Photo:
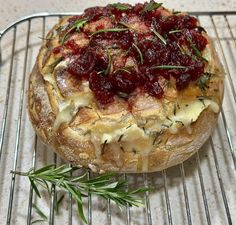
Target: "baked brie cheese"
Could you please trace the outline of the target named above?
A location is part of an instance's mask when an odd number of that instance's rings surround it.
[[[110,4],[105,7],[95,7],[87,9],[81,14],[64,18],[50,30],[40,50],[34,67],[29,80],[28,103],[29,114],[34,128],[40,138],[65,160],[75,165],[86,167],[98,172],[108,171],[127,172],[149,172],[158,171],[180,163],[187,159],[199,149],[209,137],[216,123],[222,102],[224,75],[211,41],[204,29],[196,18],[185,13],[181,13],[165,9],[162,4],[151,1],[143,4],[132,5],[119,3]]]

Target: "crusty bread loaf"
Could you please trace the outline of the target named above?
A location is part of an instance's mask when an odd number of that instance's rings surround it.
[[[206,48],[201,52],[201,56],[197,55],[195,60],[204,60],[204,66],[205,77],[198,76],[198,79],[192,80],[183,88],[176,88],[176,80],[171,76],[167,80],[160,76],[158,81],[163,91],[162,96],[154,96],[147,92],[140,86],[128,95],[128,100],[115,93],[112,101],[102,105],[97,96],[91,89],[91,81],[85,78],[81,79],[68,71],[68,66],[75,56],[71,52],[75,47],[65,47],[70,38],[76,41],[76,48],[85,48],[96,34],[97,30],[108,29],[112,20],[104,16],[92,21],[85,21],[76,31],[69,21],[73,21],[75,17],[68,17],[64,18],[52,28],[39,52],[37,59],[29,80],[28,101],[29,114],[34,128],[40,138],[65,160],[73,164],[88,167],[97,172],[107,171],[130,172],[148,172],[159,171],[182,162],[195,153],[205,142],[209,137],[216,124],[223,97],[223,72],[212,43],[204,30],[199,33],[208,40]],[[132,35],[145,33],[145,23],[140,22],[136,16],[126,22],[127,27],[132,30]],[[171,12],[160,6],[139,14],[155,13],[164,18],[174,16]],[[113,60],[110,73],[118,66],[120,53],[112,52]],[[123,5],[122,16],[129,10],[134,9],[129,5]],[[148,3],[135,5],[144,9],[154,1]],[[86,12],[77,18],[81,23],[81,18],[86,18]],[[133,59],[133,67],[138,68],[139,64]],[[122,9],[116,5],[106,7],[116,7],[116,12]],[[188,15],[184,13],[179,13],[180,18]],[[83,36],[90,33],[89,40]],[[94,12],[101,11],[101,8],[95,8]],[[75,53],[81,57],[80,53]]]

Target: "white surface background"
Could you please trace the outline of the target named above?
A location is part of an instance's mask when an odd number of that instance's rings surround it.
[[[21,17],[27,15],[38,12],[44,12],[42,11],[52,12],[61,11],[59,12],[72,11],[82,11],[86,8],[96,5],[105,5],[112,2],[116,2],[119,0],[57,0],[0,0],[0,31],[8,24]],[[227,11],[236,10],[236,0],[182,0],[162,0],[165,6],[169,8],[175,8],[176,10],[189,11],[223,11]],[[144,2],[144,0],[120,0],[120,2],[128,2],[132,4],[136,2]]]
[[[16,47],[12,77],[12,83],[6,132],[2,158],[0,162],[0,225],[6,224],[11,178],[9,171],[13,168],[14,152],[16,137],[16,128],[19,104],[19,96],[22,79],[25,53],[27,23],[23,23],[17,27]],[[85,8],[95,5],[105,5],[116,0],[111,1],[107,0],[100,1],[82,0],[0,0],[0,30],[15,20],[23,16],[38,12],[48,11],[50,12],[81,11]],[[212,148],[208,141],[200,152],[200,163],[212,225],[222,225],[227,224],[227,219],[216,172]],[[221,116],[218,125],[212,137],[218,160],[222,178],[233,222],[236,225],[236,175]],[[207,225],[195,156],[184,163],[189,202],[193,225]],[[167,170],[167,184],[174,225],[187,224],[184,195],[182,185],[182,178],[178,166]],[[227,4],[225,0],[166,0],[164,6],[178,10],[189,11],[223,11],[236,10],[236,0],[228,0]],[[148,175],[149,185],[156,189],[150,195],[150,204],[152,215],[153,225],[159,224],[163,225],[168,223],[163,180],[161,172]],[[34,133],[26,111],[26,93],[25,95],[21,131],[17,171],[28,171],[31,167],[31,162],[34,146]],[[13,202],[12,225],[22,225],[26,224],[29,193],[29,183],[24,177],[17,177]],[[229,65],[234,84],[236,84],[236,60],[236,52],[235,43],[229,33],[221,17],[214,20],[216,24]],[[0,121],[1,121],[8,77],[12,42],[12,30],[2,39],[3,59],[3,65],[0,78]],[[32,21],[26,76],[26,82],[42,41],[38,38],[42,35],[42,19]],[[236,132],[235,127],[236,109],[229,83],[227,78],[225,93],[225,99],[223,107],[227,120],[234,147],[236,146]],[[107,206],[106,202],[93,197],[92,212],[93,224],[99,225],[106,224],[107,219],[106,214]],[[39,141],[36,164],[37,168],[47,164],[51,164],[53,156],[52,151],[47,151]],[[145,209],[140,208],[131,210],[131,225],[147,225]],[[120,211],[116,206],[111,205],[112,225],[126,225],[126,210]],[[55,225],[68,224],[68,195],[61,206],[61,213],[55,217]],[[48,198],[43,197],[42,199],[32,199],[48,216],[50,202]],[[214,31],[209,20],[201,18],[211,37],[215,38]],[[136,186],[143,186],[142,176],[129,176],[129,184],[136,180]],[[46,30],[57,22],[58,18],[47,18]],[[73,225],[83,225],[79,221],[74,206],[73,211]],[[236,37],[236,17],[231,17],[233,31]],[[33,209],[32,220],[39,218]],[[42,225],[49,224],[46,222],[37,224]],[[129,3],[138,2],[133,0]],[[226,41],[231,37],[230,42]]]

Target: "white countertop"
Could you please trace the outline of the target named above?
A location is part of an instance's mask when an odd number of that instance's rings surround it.
[[[97,5],[105,5],[112,2],[116,2],[119,0],[56,0],[18,0],[0,0],[0,13],[1,17],[0,22],[0,30],[4,29],[8,24],[21,17],[27,15],[38,12],[64,12],[77,11],[79,12],[84,10],[85,8],[90,7]],[[236,11],[236,0],[228,0],[227,2],[224,0],[170,0],[163,0],[164,6],[171,8],[182,11]],[[132,4],[139,2],[145,2],[142,0],[120,0],[120,2],[128,2]]]

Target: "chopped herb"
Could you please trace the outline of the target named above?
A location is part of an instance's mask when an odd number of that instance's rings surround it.
[[[132,124],[127,127],[125,128],[128,129],[132,126],[132,125]]]
[[[177,120],[174,122],[179,123],[183,126],[184,126],[184,123],[181,121]]]
[[[180,106],[178,102],[177,101],[177,106],[179,110],[180,108]]]
[[[176,104],[174,104],[173,114],[176,115],[176,110],[177,112],[176,105]]]
[[[204,103],[205,97],[203,96],[197,96],[197,99],[203,103],[201,104],[205,105],[203,106],[206,107],[205,102]]]
[[[169,31],[169,34],[179,33],[183,31],[181,30],[173,30]]]
[[[107,142],[107,140],[105,140],[102,146],[101,153],[102,156],[104,153]]]
[[[185,69],[188,67],[184,66],[172,65],[160,65],[158,66],[153,66],[149,69]]]
[[[120,149],[124,152],[125,152],[123,146],[120,146]]]
[[[193,50],[196,56],[203,60],[203,61],[208,62],[208,60],[202,56],[202,54],[197,48],[194,44],[192,40],[189,38],[188,39],[189,44],[190,42],[190,46]]]
[[[129,98],[129,94],[122,92],[117,92],[116,94],[121,98],[128,99]]]
[[[166,119],[172,122],[172,121],[167,115]]]
[[[109,29],[104,29],[98,30],[91,34],[91,36],[93,36],[100,33],[109,32],[120,32],[125,31],[130,29],[127,28],[107,28]]]
[[[128,67],[118,68],[117,70],[116,69],[114,73],[118,72],[118,71],[122,71],[126,72],[130,74],[131,73],[130,70],[133,69],[133,66],[126,66]]]
[[[178,11],[172,10],[172,14],[175,14],[173,15],[178,14],[182,12]]]
[[[161,40],[164,45],[168,44],[167,43],[167,42],[163,36],[157,31],[153,28],[150,30]]]
[[[206,73],[208,72],[204,73],[197,79],[197,84],[201,90],[205,91],[209,86],[208,86],[211,76],[212,78],[212,73]]]
[[[49,38],[45,37],[37,37],[42,40],[48,40],[46,41],[51,40],[55,39],[55,37],[47,37]]]
[[[111,4],[112,7],[113,5],[113,7],[118,9],[122,11],[125,11],[130,9],[132,8],[128,5],[124,4],[118,2],[118,3]]]
[[[123,133],[122,136],[121,134],[119,138],[118,141],[119,143],[122,139],[124,135]]]
[[[73,24],[71,28],[65,33],[60,42],[62,43],[60,44],[64,44],[66,40],[67,39],[69,34],[72,30],[76,29],[76,31],[80,32],[80,29],[88,22],[88,18],[82,18],[77,20],[73,23]]]
[[[163,132],[161,130],[160,132],[156,132],[156,134],[152,144],[155,145],[156,142],[159,137]]]
[[[108,75],[110,72],[112,64],[112,56],[109,50],[107,50],[108,64],[108,65],[105,71],[104,72],[105,75]]]
[[[163,127],[169,128],[171,126],[164,124],[160,125]]]
[[[139,54],[141,63],[142,65],[144,63],[143,56],[141,51],[135,43],[133,43],[133,45],[136,49]]]
[[[162,3],[156,3],[155,1],[151,1],[147,4],[146,5],[143,10],[143,12],[151,12],[151,11],[156,9],[162,6]]]
[[[101,74],[105,73],[106,70],[102,70],[97,73],[97,74]]]

